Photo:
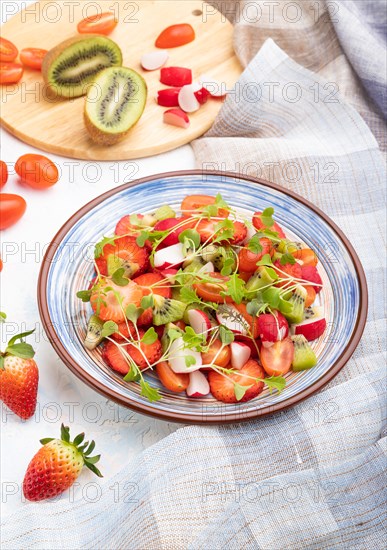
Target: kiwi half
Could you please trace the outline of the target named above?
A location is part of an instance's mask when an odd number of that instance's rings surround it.
[[[91,35],[85,38],[74,37],[61,43],[49,51],[43,59],[42,74],[45,82],[56,95],[67,98],[75,98],[86,94],[88,86],[102,70],[109,67],[122,65],[122,52],[117,44],[105,36]]]
[[[153,325],[158,326],[163,325],[168,323],[172,323],[179,320],[183,318],[183,315],[186,308],[187,304],[181,302],[176,300],[163,297],[158,295],[154,295],[153,320]]]
[[[147,97],[147,86],[143,78],[135,71],[129,68],[121,67],[111,67],[98,74],[88,92],[85,105],[84,118],[86,127],[91,137],[96,143],[104,145],[112,145],[124,139],[129,131],[139,120],[144,110]]]
[[[86,338],[85,337],[84,344],[85,348],[91,351],[96,348],[103,339],[102,334],[103,325],[104,323],[100,320],[98,316],[92,315],[88,322]]]

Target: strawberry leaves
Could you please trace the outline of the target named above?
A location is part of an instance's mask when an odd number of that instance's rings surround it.
[[[8,343],[7,347],[4,353],[0,358],[0,368],[3,369],[4,367],[4,357],[7,355],[12,355],[18,357],[22,359],[32,359],[35,354],[33,347],[29,344],[23,341],[24,338],[34,333],[36,329],[32,329],[34,330],[24,332],[14,336]],[[16,341],[21,340],[20,343]]]

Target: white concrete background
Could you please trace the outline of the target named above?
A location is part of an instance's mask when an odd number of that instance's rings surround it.
[[[2,349],[11,336],[27,328],[36,328],[36,335],[28,339],[36,348],[36,359],[40,372],[38,406],[35,416],[26,422],[21,421],[2,404],[1,416],[1,511],[3,516],[29,505],[21,497],[21,485],[28,463],[40,446],[39,438],[58,436],[61,422],[69,424],[73,435],[85,430],[87,437],[97,440],[96,450],[102,454],[100,468],[104,475],[103,483],[120,470],[125,463],[141,451],[175,430],[178,425],[152,419],[115,405],[90,389],[74,376],[60,360],[48,342],[41,327],[36,298],[37,281],[44,248],[67,219],[83,205],[104,192],[128,180],[167,171],[194,168],[194,157],[191,146],[184,146],[174,151],[149,158],[125,162],[89,163],[48,154],[61,170],[60,180],[53,188],[43,191],[29,189],[21,184],[17,176],[11,173],[3,192],[21,194],[28,203],[27,212],[16,225],[0,234],[1,256],[4,262],[4,269],[0,276],[1,296],[1,310],[7,313],[9,323],[1,327]],[[39,151],[1,130],[1,159],[12,164],[22,155]],[[98,479],[85,468],[73,494],[65,494],[62,498],[73,498],[82,495],[82,487]],[[6,14],[31,2],[2,1],[2,24],[6,19]]]

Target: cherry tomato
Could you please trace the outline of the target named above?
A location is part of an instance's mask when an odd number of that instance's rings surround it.
[[[38,189],[42,189],[47,188],[53,185],[57,182],[59,177],[58,170],[55,164],[45,156],[37,154],[27,154],[20,157],[15,164],[15,170],[22,180],[24,182],[31,187]]]
[[[18,50],[14,44],[8,40],[4,38],[0,37],[0,62],[11,62],[15,60],[18,54]]]
[[[310,249],[307,248],[305,249],[298,250],[292,253],[292,255],[295,259],[299,260],[299,263],[303,266],[309,265],[314,266],[316,266],[318,262],[318,259],[314,251]]]
[[[191,25],[187,24],[176,24],[168,27],[162,31],[155,42],[155,46],[162,49],[172,48],[184,45],[191,42],[195,39],[195,32]]]
[[[169,365],[166,361],[157,363],[155,368],[160,380],[166,389],[176,393],[179,393],[187,389],[189,382],[189,374],[180,374],[173,372]]]
[[[23,215],[26,209],[26,202],[20,195],[1,193],[0,196],[0,230],[6,229],[10,227],[16,223]]]
[[[229,363],[231,359],[231,351],[228,345],[224,346],[221,351],[219,351],[222,346],[220,339],[215,339],[211,344],[206,352],[202,352],[202,359],[203,365],[211,364],[216,357],[215,365],[222,367],[226,367]]]
[[[274,251],[270,239],[264,237],[260,239],[260,243],[262,247],[262,251],[258,253],[254,253],[246,247],[241,249],[239,255],[239,267],[242,272],[247,272],[252,273],[256,271],[258,267],[257,264],[262,258],[264,255],[268,254],[272,256]]]
[[[198,295],[205,300],[217,303],[229,303],[234,302],[230,296],[223,296],[219,293],[227,291],[226,284],[229,278],[220,274],[216,272],[208,273],[211,278],[219,280],[219,283],[215,282],[200,282],[193,285]]]
[[[287,237],[286,236],[284,232],[277,222],[273,222],[275,223],[270,227],[265,226],[261,218],[261,216],[262,212],[257,212],[253,215],[252,222],[254,226],[258,231],[264,229],[270,229],[270,230],[278,233],[279,238],[283,239]]]
[[[286,374],[290,370],[294,355],[294,345],[291,339],[288,337],[280,341],[274,343],[268,347],[262,346],[260,352],[260,357],[262,365],[266,373],[270,376],[281,376]]]
[[[181,211],[190,214],[200,212],[204,209],[203,208],[209,205],[215,204],[215,197],[211,196],[203,195],[188,195],[183,199],[181,206]],[[218,217],[228,217],[229,213],[226,209],[218,208]]]
[[[33,69],[40,70],[42,66],[43,59],[47,52],[47,50],[36,48],[26,48],[21,50],[20,55],[20,59],[24,66]]]
[[[0,188],[2,188],[4,186],[8,179],[8,170],[7,166],[5,162],[0,160]]]
[[[16,63],[0,62],[0,84],[13,84],[18,82],[21,78],[23,74],[24,70],[23,65]]]
[[[90,34],[88,33],[108,35],[114,30],[117,25],[118,21],[115,17],[115,14],[111,12],[106,12],[101,14],[97,14],[93,16],[87,17],[78,24],[77,29],[79,33],[83,33]]]

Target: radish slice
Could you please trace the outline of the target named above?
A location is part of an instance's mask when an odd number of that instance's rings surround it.
[[[231,364],[234,369],[240,370],[245,364],[249,359],[251,355],[251,351],[250,347],[245,344],[241,342],[235,342],[235,341],[230,344],[231,352]]]
[[[206,377],[200,370],[190,373],[190,380],[186,392],[189,397],[200,397],[208,395],[210,392],[210,387]]]
[[[181,87],[192,83],[192,73],[191,69],[180,67],[167,67],[161,69],[160,74],[160,82],[168,86]]]
[[[159,90],[157,95],[156,101],[160,106],[169,107],[178,107],[178,99],[180,88],[166,88],[168,89]]]
[[[185,258],[184,256],[183,245],[182,243],[177,243],[177,244],[164,248],[156,250],[154,257],[154,266],[163,269],[172,267],[179,266],[184,262]]]
[[[215,268],[212,262],[207,262],[203,267],[199,269],[199,272],[202,273],[213,273],[215,270]]]
[[[212,97],[224,97],[227,93],[225,89],[225,83],[221,83],[218,81],[207,75],[202,75],[199,81],[200,85],[207,90]]]
[[[178,100],[180,108],[184,111],[188,113],[195,112],[200,108],[200,104],[195,95],[195,91],[197,91],[198,85],[196,84],[189,84],[191,85],[186,85],[182,87],[179,93]]]
[[[167,50],[157,50],[159,51],[154,51],[143,55],[141,59],[141,64],[143,68],[148,71],[152,71],[161,68],[167,61],[169,57]]]
[[[190,121],[188,115],[182,110],[177,108],[175,109],[170,109],[164,112],[163,119],[164,123],[178,127],[186,129],[190,126]]]
[[[195,371],[200,369],[202,365],[202,358],[200,353],[192,349],[184,348],[184,343],[183,338],[180,337],[173,341],[170,347],[170,354],[169,365],[173,372],[178,373],[191,373]],[[186,362],[186,357],[193,357],[195,363],[187,367]]]
[[[196,334],[200,335],[201,334],[207,334],[211,327],[211,323],[209,318],[203,311],[196,309],[190,309],[187,314],[190,325]]]
[[[194,92],[194,94],[196,98],[201,105],[207,102],[207,101],[211,94],[209,92],[206,88],[203,87],[198,90]]]
[[[227,305],[220,305],[217,311],[216,316],[219,323],[227,328],[233,332],[238,334],[247,335],[249,330],[249,326],[247,322],[237,309],[234,306],[226,304]]]

